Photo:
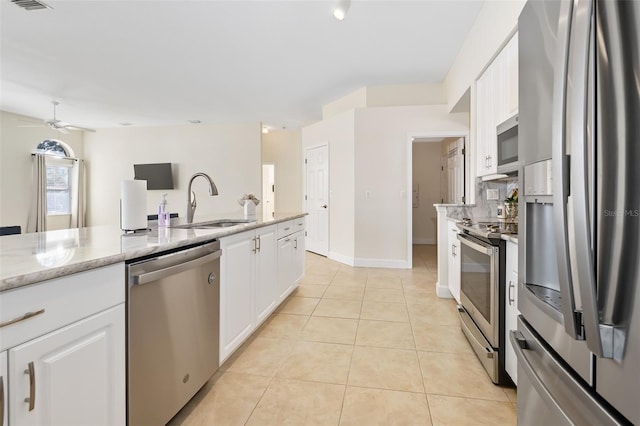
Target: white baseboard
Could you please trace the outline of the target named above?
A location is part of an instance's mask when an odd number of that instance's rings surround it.
[[[329,252],[327,257],[332,260],[339,261],[337,262],[343,263],[350,266],[355,266],[355,262],[353,257],[351,257],[334,252]]]
[[[432,238],[413,238],[412,240],[412,244],[421,245],[436,245],[437,243],[436,239]]]
[[[436,284],[436,293],[439,298],[453,298],[453,296],[450,291],[449,292],[448,286],[442,286],[439,282],[437,283]]]
[[[405,269],[409,269],[406,260],[382,259],[356,258],[354,266],[360,267],[383,268]]]

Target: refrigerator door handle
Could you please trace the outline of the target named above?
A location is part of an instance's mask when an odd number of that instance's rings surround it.
[[[574,232],[570,232],[570,258],[582,305],[582,311],[587,347],[598,356],[612,357],[612,350],[603,350],[599,325],[599,318],[597,306],[591,223],[588,179],[590,179],[588,149],[588,139],[594,134],[588,130],[588,115],[590,111],[588,103],[589,79],[589,60],[591,52],[591,39],[593,28],[593,13],[594,5],[592,0],[580,0],[574,7],[574,21],[571,29],[570,52],[568,73],[571,77],[571,88],[568,92],[571,155],[570,176],[570,190],[572,202],[571,216]]]
[[[553,207],[558,274],[561,295],[563,301],[562,310],[565,332],[574,339],[580,339],[579,328],[582,326],[576,323],[575,304],[569,258],[569,254],[567,202],[569,193],[569,158],[567,154],[566,137],[566,123],[567,81],[569,42],[572,21],[573,7],[573,1],[566,0],[561,3],[557,35],[557,56],[555,62],[553,96],[552,151]]]

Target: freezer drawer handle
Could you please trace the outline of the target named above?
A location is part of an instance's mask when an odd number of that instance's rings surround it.
[[[529,378],[533,386],[549,407],[553,407],[562,418],[569,420],[569,418],[552,395],[549,390],[536,373],[536,370],[524,352],[527,347],[526,339],[520,331],[512,330],[510,333],[510,340],[518,361],[518,368],[522,367]]]
[[[35,407],[36,392],[35,371],[34,363],[29,361],[28,368],[24,370],[24,373],[29,375],[29,397],[25,398],[23,402],[29,403],[29,411],[33,411]]]
[[[44,308],[37,311],[32,312],[28,312],[21,316],[17,318],[0,323],[0,328],[5,327],[18,322],[25,320],[44,313],[45,309]]]
[[[207,263],[221,257],[221,250],[217,250],[217,251],[193,260],[165,268],[154,271],[132,276],[132,282],[137,285],[144,284],[160,280],[161,279],[193,268],[200,265]]]

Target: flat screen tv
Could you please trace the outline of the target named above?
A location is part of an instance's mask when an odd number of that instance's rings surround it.
[[[134,164],[134,180],[147,180],[147,190],[174,189],[172,173],[171,163],[155,163],[153,164]]]

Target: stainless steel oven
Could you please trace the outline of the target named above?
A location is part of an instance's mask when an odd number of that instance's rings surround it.
[[[461,262],[461,303],[458,307],[462,329],[483,366],[494,383],[501,384],[509,384],[510,380],[504,368],[504,351],[505,339],[504,334],[505,262],[505,243],[499,236],[492,238],[473,235],[466,231],[458,235],[461,246],[460,250]]]

